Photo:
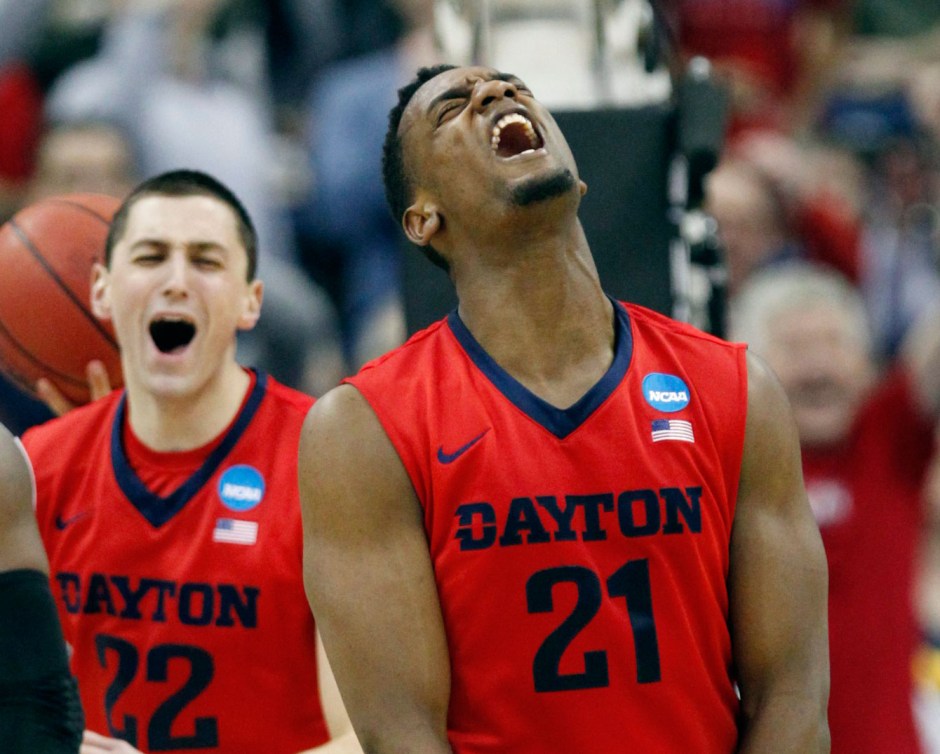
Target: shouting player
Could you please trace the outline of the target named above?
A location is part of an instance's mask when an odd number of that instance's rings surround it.
[[[821,541],[803,490],[795,426],[783,392],[764,365],[744,350],[638,306],[611,300],[602,289],[576,210],[586,188],[555,120],[517,77],[484,67],[422,69],[391,113],[384,162],[387,196],[409,239],[448,269],[459,298],[459,308],[318,401],[304,426],[300,459],[307,590],[354,726],[366,751],[542,754],[827,752],[826,566]]]
[[[315,747],[322,752],[359,751],[323,656],[303,589],[301,528],[295,450],[311,399],[235,362],[236,332],[253,327],[261,311],[263,285],[256,277],[256,233],[240,201],[214,178],[194,171],[175,171],[149,179],[132,191],[115,215],[106,245],[106,265],[96,267],[91,300],[96,315],[113,323],[120,346],[125,388],[25,433],[24,442],[36,472],[38,522],[51,565],[52,583],[86,717],[85,751],[146,751],[292,754]]]

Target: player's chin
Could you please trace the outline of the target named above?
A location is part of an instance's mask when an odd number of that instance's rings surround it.
[[[516,206],[525,207],[563,197],[573,193],[578,187],[576,178],[567,167],[557,166],[552,168],[529,175],[515,183],[511,188],[510,193],[511,200]]]
[[[198,380],[193,373],[180,373],[172,371],[155,369],[149,370],[142,384],[146,385],[146,391],[154,397],[168,399],[175,399],[184,398],[193,394],[197,391]]]

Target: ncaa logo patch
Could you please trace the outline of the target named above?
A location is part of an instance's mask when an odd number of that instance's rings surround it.
[[[677,376],[663,373],[649,373],[644,378],[642,384],[643,395],[648,404],[660,411],[667,412],[675,412],[683,409],[689,405],[690,399],[689,389],[683,380]]]
[[[225,506],[232,510],[243,512],[251,509],[261,502],[265,493],[265,484],[261,473],[253,467],[248,465],[236,465],[225,470],[220,478],[218,486],[218,494]]]

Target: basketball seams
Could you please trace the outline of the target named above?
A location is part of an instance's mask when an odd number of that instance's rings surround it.
[[[17,236],[24,247],[42,267],[60,290],[79,310],[85,318],[107,343],[117,350],[118,346],[116,342],[88,308],[69,287],[36,246],[23,228],[16,221],[15,217],[7,222],[13,233]],[[82,206],[69,202],[60,202],[77,207]],[[98,215],[92,212],[93,217]]]
[[[66,205],[72,208],[77,209],[88,214],[101,221],[106,227],[110,225],[110,220],[91,208],[78,202],[66,198],[56,197],[50,197],[42,200],[44,203],[59,204]]]
[[[68,373],[61,372],[33,355],[20,343],[0,321],[0,336],[13,346],[17,353],[24,357],[28,362],[43,369],[47,376],[54,376],[80,388],[88,387],[86,382]],[[3,367],[4,373],[29,392],[34,394],[35,386],[29,382],[29,377],[21,373],[11,362],[0,353],[0,363]]]
[[[0,228],[0,337],[0,370],[10,378],[10,382],[35,397],[35,382],[41,377],[48,377],[69,400],[79,404],[87,403],[91,397],[84,371],[89,360],[96,358],[103,360],[113,384],[120,388],[122,381],[119,348],[109,324],[94,317],[88,293],[92,263],[101,259],[111,215],[119,205],[119,199],[100,194],[70,194],[54,197],[45,197],[21,209]]]

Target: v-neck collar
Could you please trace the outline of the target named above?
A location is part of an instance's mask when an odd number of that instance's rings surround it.
[[[265,374],[257,372],[254,386],[239,414],[218,445],[208,456],[203,464],[178,488],[167,496],[160,496],[150,491],[139,478],[129,463],[122,441],[122,429],[126,413],[126,393],[120,399],[113,422],[111,436],[111,451],[112,465],[116,480],[123,493],[149,523],[157,529],[179,513],[187,502],[195,496],[212,476],[241,437],[257,410],[265,393],[267,379]]]
[[[533,393],[507,372],[487,353],[462,321],[456,309],[450,312],[447,319],[449,327],[468,356],[496,388],[513,404],[531,418],[557,437],[563,439],[584,423],[618,386],[626,373],[632,357],[633,345],[628,312],[619,302],[611,300],[614,308],[615,352],[613,361],[603,376],[573,405],[565,409],[557,408]]]

